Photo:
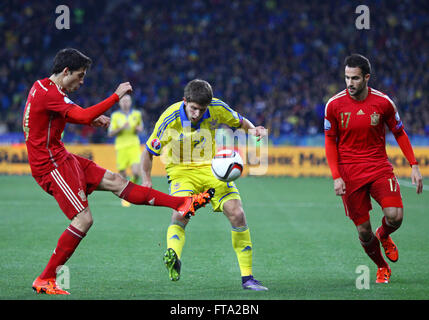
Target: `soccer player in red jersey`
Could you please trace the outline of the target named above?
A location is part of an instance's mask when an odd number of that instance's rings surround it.
[[[401,150],[411,166],[411,182],[416,185],[416,192],[420,194],[423,188],[422,177],[410,142],[398,113],[396,106],[388,96],[368,86],[371,72],[370,60],[359,54],[353,54],[345,59],[345,75],[346,89],[333,96],[326,104],[324,125],[325,129],[325,149],[328,162],[334,181],[334,188],[336,195],[341,196],[344,204],[346,214],[355,224],[363,248],[369,257],[374,261],[378,268],[376,283],[388,283],[391,275],[391,269],[381,254],[380,241],[388,259],[395,263],[398,259],[398,249],[389,235],[400,227],[403,219],[403,205],[398,181],[393,172],[393,168],[388,159],[385,148],[385,125],[392,132]],[[370,196],[381,206],[384,215],[380,226],[374,235],[371,227],[369,211],[372,209]]]
[[[85,75],[92,61],[76,49],[69,48],[59,51],[55,57],[51,77],[35,81],[28,95],[23,117],[23,127],[32,175],[36,181],[44,190],[55,198],[64,214],[72,221],[62,234],[46,267],[33,283],[32,287],[37,293],[58,294],[70,294],[56,285],[56,276],[57,268],[65,264],[71,256],[92,225],[93,221],[87,198],[94,190],[106,190],[131,203],[139,205],[149,205],[169,207],[180,212],[185,216],[193,215],[195,210],[209,202],[215,191],[213,190],[189,197],[174,197],[147,187],[137,185],[127,180],[117,173],[102,168],[92,161],[70,153],[65,149],[61,136],[67,122],[107,128],[111,119],[102,114],[113,106],[121,97],[133,90],[129,82],[121,83],[110,97],[95,105],[84,109],[74,103],[68,98],[67,93],[75,91],[83,84]]]

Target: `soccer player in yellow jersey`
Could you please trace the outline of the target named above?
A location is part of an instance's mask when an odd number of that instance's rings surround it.
[[[211,172],[211,160],[215,153],[215,131],[223,124],[235,129],[240,128],[254,135],[260,139],[266,134],[266,129],[261,126],[256,127],[248,120],[229,107],[226,103],[213,97],[213,92],[209,83],[203,80],[196,79],[189,82],[185,87],[183,100],[175,103],[165,110],[157,122],[153,132],[147,141],[141,157],[143,171],[142,176],[143,186],[152,187],[151,172],[153,156],[160,156],[165,165],[170,185],[170,194],[183,196],[199,192],[210,187],[215,188],[215,194],[211,201],[214,212],[223,212],[230,222],[232,227],[232,246],[237,256],[242,278],[242,288],[260,291],[269,290],[253,277],[252,270],[252,251],[253,247],[239,192],[233,182],[227,183],[216,179]],[[185,228],[190,220],[182,217],[173,209],[171,223],[167,231],[167,250],[164,256],[164,262],[168,270],[170,279],[176,282],[180,277],[182,249],[185,243]]]
[[[138,134],[143,131],[143,125],[141,112],[132,108],[132,97],[128,94],[122,97],[119,102],[120,110],[113,112],[111,116],[111,121],[108,133],[109,137],[115,136],[115,147],[117,155],[117,167],[119,174],[125,178],[127,177],[126,169],[131,168],[131,176],[130,181],[137,183],[141,174],[140,173],[140,157],[141,153],[140,148],[140,140]],[[124,200],[121,200],[122,206],[129,207],[130,203]]]

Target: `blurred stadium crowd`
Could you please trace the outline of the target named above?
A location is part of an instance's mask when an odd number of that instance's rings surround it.
[[[146,133],[150,133],[157,118],[166,107],[182,98],[184,85],[191,79],[201,78],[211,82],[216,96],[258,125],[263,124],[269,129],[273,140],[279,141],[286,136],[314,136],[323,134],[323,120],[324,106],[328,98],[345,87],[343,76],[343,59],[351,53],[356,52],[368,56],[374,70],[369,84],[392,97],[399,109],[408,133],[413,136],[429,136],[428,80],[429,50],[429,32],[428,3],[424,0],[360,1],[286,1],[278,0],[256,1],[250,0],[114,1],[63,1],[71,10],[70,30],[58,30],[55,26],[55,9],[57,5],[51,1],[3,1],[0,5],[0,134],[21,132],[21,118],[28,91],[34,81],[49,76],[53,57],[58,50],[65,47],[75,47],[93,59],[93,64],[87,75],[84,86],[76,93],[70,94],[72,100],[83,107],[93,105],[111,94],[121,81],[130,81],[134,88],[133,99],[137,108],[143,111]],[[64,139],[70,142],[108,142],[105,132],[89,127],[68,125]],[[370,9],[370,30],[356,30],[355,21],[359,14],[355,13],[356,5],[367,3]]]

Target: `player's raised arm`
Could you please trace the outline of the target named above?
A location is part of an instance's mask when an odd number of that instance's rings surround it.
[[[245,118],[244,117],[242,123],[241,128],[242,128],[247,132],[257,137],[257,141],[260,141],[263,137],[267,135],[267,130],[265,127],[261,126],[254,126],[252,122]]]
[[[101,115],[113,106],[121,97],[127,93],[132,91],[131,83],[126,82],[120,84],[116,90],[114,94],[109,97],[101,102],[88,108],[84,109],[76,105],[67,112],[66,119],[69,122],[81,124],[85,124],[89,125],[95,119]]]

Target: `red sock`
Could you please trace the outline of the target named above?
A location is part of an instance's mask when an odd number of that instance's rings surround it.
[[[187,197],[179,197],[171,196],[162,192],[158,191],[154,189],[142,186],[129,182],[125,188],[120,195],[120,199],[121,198],[131,203],[139,205],[148,205],[169,207],[176,210],[183,204]]]
[[[386,218],[384,215],[382,219],[382,224],[380,228],[379,229],[379,235],[382,239],[386,238],[392,233],[397,230],[400,226],[401,225],[394,227],[396,226],[394,226],[387,224]]]
[[[57,246],[48,263],[46,267],[40,276],[41,279],[56,278],[56,270],[59,266],[64,265],[71,256],[82,239],[86,234],[80,231],[71,225],[70,224],[66,230],[63,233],[59,239]]]
[[[360,239],[361,244],[368,256],[374,261],[378,268],[385,267],[389,266],[383,257],[381,252],[379,240],[374,236],[376,235],[372,234],[372,237],[368,242],[364,242],[364,241]]]

